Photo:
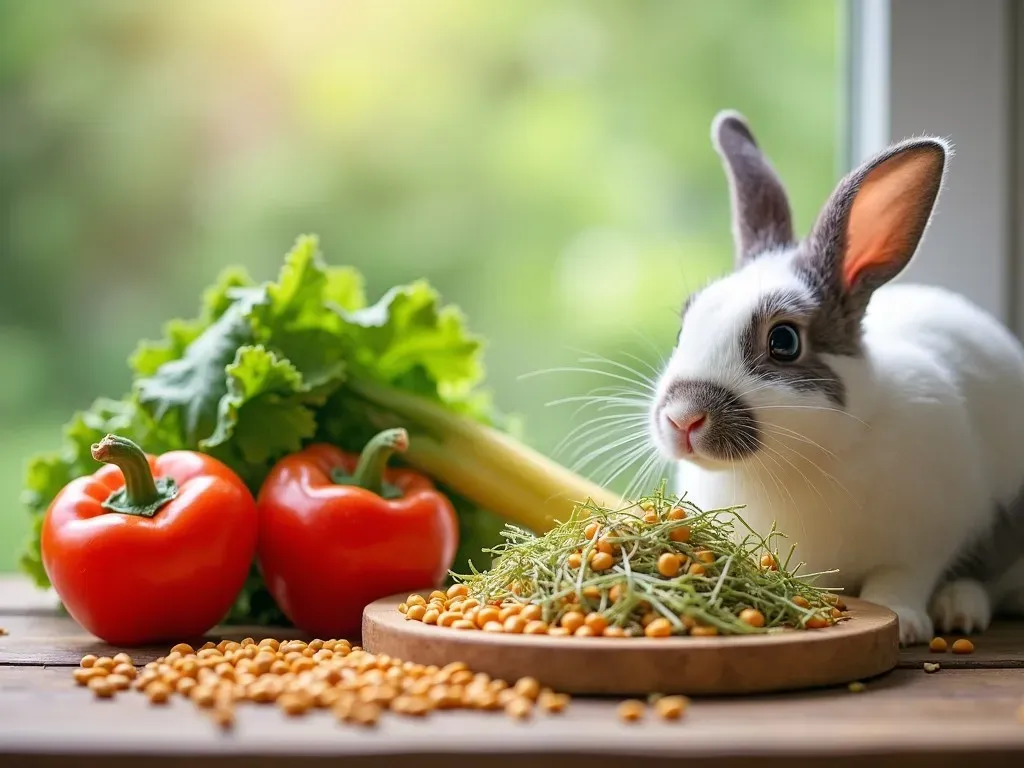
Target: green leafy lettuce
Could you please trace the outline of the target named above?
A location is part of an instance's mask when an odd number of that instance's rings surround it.
[[[66,423],[61,450],[33,458],[28,467],[23,498],[36,523],[20,564],[41,587],[49,584],[40,556],[39,528],[49,502],[69,480],[98,469],[89,447],[109,432],[120,433],[156,453],[174,449],[200,450],[219,458],[239,474],[255,494],[275,461],[313,441],[326,440],[346,450],[358,451],[378,428],[373,408],[345,387],[350,380],[377,382],[416,394],[484,424],[499,426],[486,392],[479,388],[484,375],[482,339],[470,333],[458,308],[443,304],[437,292],[424,280],[393,288],[372,305],[366,300],[362,275],[352,268],[326,265],[314,236],[302,236],[287,255],[276,280],[258,284],[243,269],[230,268],[205,292],[197,318],[166,323],[163,340],[141,342],[128,360],[133,374],[131,390],[118,400],[102,398]],[[479,564],[482,549],[498,543],[502,521],[441,485],[459,512],[461,541],[454,569],[465,568],[470,557]],[[227,620],[233,622],[286,623],[255,567]]]

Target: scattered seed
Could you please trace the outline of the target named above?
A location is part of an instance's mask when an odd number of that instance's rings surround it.
[[[662,719],[669,720],[677,720],[683,715],[689,704],[689,700],[683,696],[669,696],[658,698],[654,703],[655,710]]]
[[[409,605],[405,615],[407,619],[421,622],[426,612],[426,607],[422,604],[417,604],[413,605]]]
[[[223,730],[230,730],[234,725],[235,719],[233,707],[228,706],[217,706],[211,714],[214,723]]]
[[[521,697],[513,697],[504,708],[506,712],[511,718],[523,720],[530,717],[533,709],[531,702]]]
[[[614,563],[614,557],[610,554],[606,552],[598,552],[592,559],[590,563],[591,568],[595,571],[603,571],[611,568]]]
[[[672,529],[669,534],[670,540],[677,543],[685,543],[690,540],[692,533],[691,527],[686,526],[679,526],[679,527]]]
[[[667,578],[675,577],[679,572],[681,565],[681,558],[675,553],[666,552],[660,556],[657,562],[657,569],[660,574]]]
[[[765,617],[761,612],[755,609],[749,608],[744,610],[739,614],[739,619],[751,626],[757,628],[764,627],[765,623]]]
[[[717,627],[706,625],[696,625],[689,629],[690,636],[717,636],[719,633]]]
[[[848,690],[853,693],[858,693],[863,692],[867,689],[864,683],[859,681],[854,681],[856,682],[851,682],[848,686]]]
[[[923,666],[925,673],[934,673],[940,669],[940,665],[937,663],[924,662]]]
[[[548,634],[550,630],[546,622],[538,620],[527,622],[523,630],[523,634]]]
[[[73,675],[74,679],[78,685],[84,686],[88,684],[90,680],[96,677],[102,677],[106,676],[105,670],[88,667],[86,668],[78,668],[74,670]]]
[[[969,640],[965,638],[958,639],[952,644],[951,649],[954,654],[969,654],[974,652],[974,644]]]
[[[300,717],[315,708],[329,709],[343,722],[369,727],[378,722],[383,708],[404,716],[421,717],[436,709],[508,710],[515,718],[530,718],[536,706],[549,713],[563,712],[570,697],[543,687],[531,676],[510,682],[475,672],[459,661],[438,669],[382,655],[376,656],[343,640],[275,641],[245,642],[224,641],[189,652],[184,644],[138,671],[119,655],[115,673],[109,669],[116,659],[82,657],[84,665],[71,670],[74,680],[101,698],[113,698],[119,690],[133,689],[144,694],[153,705],[167,704],[175,694],[191,702],[199,709],[208,710],[212,721],[225,730],[235,725],[235,702],[274,703],[286,716]],[[518,622],[525,631],[527,624],[518,608],[505,619]],[[484,624],[491,631],[504,630],[501,621]],[[578,628],[592,631],[585,623]],[[534,620],[546,630],[546,623]],[[498,606],[485,605],[482,610]]]
[[[672,633],[672,625],[667,619],[663,618],[657,618],[648,623],[644,631],[646,636],[652,638],[660,638],[669,637]]]
[[[115,694],[116,690],[114,686],[107,680],[107,676],[94,676],[88,682],[88,687],[94,693],[97,698],[112,698]]]
[[[617,711],[619,718],[626,722],[635,722],[641,719],[644,714],[644,703],[638,700],[626,700],[619,704]]]
[[[541,708],[550,713],[555,714],[563,712],[568,704],[570,698],[565,694],[555,693],[549,690],[546,690],[541,692],[538,698],[538,703]]]
[[[607,620],[604,615],[596,612],[590,612],[585,619],[585,626],[595,635],[602,635],[607,627]]]
[[[543,615],[543,611],[540,605],[530,604],[523,608],[519,615],[528,622],[541,619]]]
[[[145,692],[152,704],[164,704],[169,700],[171,693],[170,687],[165,683],[161,681],[156,681],[146,688]]]
[[[506,618],[503,625],[503,631],[512,634],[519,634],[524,632],[528,622],[519,615],[511,615]]]
[[[581,613],[577,611],[572,611],[567,613],[561,618],[560,625],[571,633],[574,632],[585,623],[585,616]]]
[[[106,676],[107,683],[112,686],[116,690],[127,690],[130,686],[130,680],[127,676],[120,674],[113,673]]]
[[[597,547],[600,552],[614,556],[619,550],[619,545],[615,543],[607,536],[602,536],[598,541]]]
[[[499,623],[500,627],[499,617],[500,613],[499,609],[493,606],[488,606],[478,611],[475,620],[478,627],[482,628],[487,624],[491,622]]]

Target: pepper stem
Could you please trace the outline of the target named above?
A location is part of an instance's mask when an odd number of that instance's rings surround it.
[[[91,455],[95,460],[115,465],[120,469],[125,481],[124,488],[112,493],[104,503],[104,507],[112,511],[152,518],[160,508],[177,496],[178,491],[176,482],[170,477],[155,479],[146,455],[141,448],[129,439],[108,433],[99,443],[91,445]]]
[[[357,486],[382,496],[393,496],[401,494],[384,481],[384,474],[389,458],[396,452],[404,452],[408,447],[408,432],[403,428],[395,428],[381,431],[368,441],[362,451],[356,466],[351,476],[345,476],[341,473],[335,473],[335,483]]]

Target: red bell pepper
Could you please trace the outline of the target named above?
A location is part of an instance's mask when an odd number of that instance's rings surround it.
[[[85,629],[111,644],[130,646],[182,640],[202,636],[224,618],[245,582],[255,556],[258,535],[255,499],[241,480],[223,463],[203,453],[176,450],[155,458],[126,438],[109,435],[92,447],[92,457],[107,464],[94,473],[73,480],[56,495],[45,515],[41,536],[42,562],[52,585],[69,614]]]
[[[314,444],[277,462],[265,479],[257,498],[260,520],[258,561],[269,591],[289,620],[302,630],[322,639],[338,639],[359,633],[363,608],[380,597],[441,585],[452,565],[458,542],[458,526],[454,507],[429,478],[411,470],[386,467],[390,455],[406,450],[409,437],[404,429],[390,429],[373,436],[360,455],[347,453],[327,444]]]

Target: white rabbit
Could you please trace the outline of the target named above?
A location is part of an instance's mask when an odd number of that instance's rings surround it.
[[[774,522],[797,546],[794,562],[806,562],[805,572],[838,569],[836,576],[819,581],[890,608],[898,615],[903,645],[927,641],[935,630],[973,632],[988,628],[994,609],[1024,610],[1024,348],[1004,326],[957,294],[939,288],[887,283],[904,270],[919,246],[943,182],[950,146],[940,138],[918,138],[895,144],[840,180],[806,239],[796,240],[785,189],[740,114],[722,111],[713,121],[712,138],[729,178],[737,269],[688,297],[677,344],[660,377],[650,410],[650,433],[660,452],[678,463],[677,488],[708,509],[743,504],[742,516],[763,534]]]

